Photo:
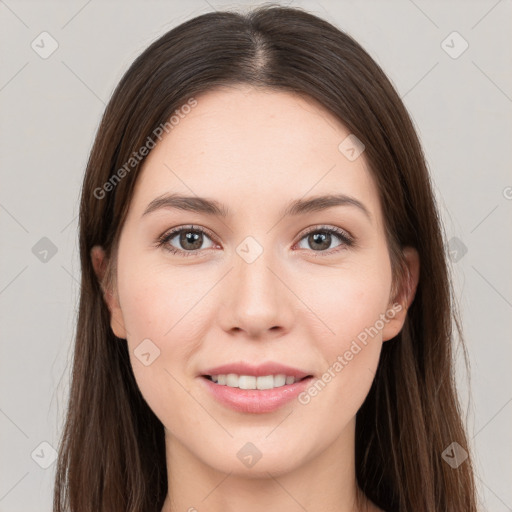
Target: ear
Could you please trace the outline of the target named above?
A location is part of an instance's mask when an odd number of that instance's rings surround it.
[[[108,263],[104,250],[101,246],[96,245],[91,250],[90,254],[93,266],[103,292],[103,296],[110,312],[111,322],[111,327],[115,335],[119,338],[126,339],[126,330],[123,317],[118,298],[117,290],[113,290],[104,286],[104,278]]]
[[[386,315],[389,320],[385,325],[382,332],[383,336],[383,341],[394,338],[400,332],[405,322],[407,312],[414,298],[418,284],[420,265],[419,256],[417,250],[411,247],[404,247],[403,252],[406,262],[406,273],[397,293],[393,300],[388,305],[388,311]],[[394,316],[391,316],[392,312],[394,312]]]

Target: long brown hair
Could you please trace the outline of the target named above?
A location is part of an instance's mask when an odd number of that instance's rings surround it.
[[[359,487],[373,502],[388,512],[477,511],[471,457],[454,469],[443,460],[442,453],[453,441],[469,450],[454,380],[453,346],[456,334],[463,345],[446,258],[443,231],[423,153],[412,122],[398,94],[379,66],[355,40],[329,23],[301,9],[267,5],[243,14],[235,12],[215,12],[202,15],[173,28],[148,47],[131,65],[114,92],[101,121],[89,159],[82,188],[79,228],[81,268],[81,289],[69,405],[59,452],[54,495],[54,512],[160,512],[167,492],[167,475],[163,426],[144,400],[134,378],[125,341],[116,337],[110,327],[110,316],[101,287],[115,280],[116,247],[143,158],[130,160],[180,108],[194,97],[219,85],[243,84],[309,95],[333,113],[366,147],[364,154],[379,189],[395,285],[404,277],[403,246],[416,247],[421,262],[418,288],[401,333],[384,344],[375,380],[356,418],[356,473]],[[94,244],[103,246],[110,262],[104,283],[99,283],[89,255]]]

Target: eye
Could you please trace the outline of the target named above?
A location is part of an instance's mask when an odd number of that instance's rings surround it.
[[[190,225],[173,229],[163,234],[156,242],[157,247],[162,247],[169,252],[183,256],[198,256],[203,250],[219,246],[212,241],[213,235],[203,228],[197,227]],[[320,253],[313,256],[325,256],[355,245],[355,241],[348,233],[341,229],[333,226],[330,227],[324,226],[315,227],[304,234],[300,240],[299,245],[304,239],[311,246],[312,252]],[[341,242],[332,249],[332,243],[336,238]],[[203,247],[204,240],[208,240],[211,242],[209,246]]]
[[[350,247],[354,245],[354,240],[348,233],[341,229],[333,226],[330,227],[322,226],[320,227],[316,227],[310,230],[303,235],[299,243],[305,240],[306,244],[310,246],[313,252],[322,253],[318,255],[332,254],[346,247]],[[334,251],[329,249],[333,249],[331,244],[337,238],[340,242],[338,245],[334,246]],[[314,256],[318,256],[316,253]]]
[[[157,246],[162,247],[172,253],[187,256],[196,256],[201,249],[205,249],[203,246],[205,239],[212,242],[206,249],[211,248],[215,246],[210,237],[203,228],[195,227],[193,225],[188,227],[180,227],[167,232],[157,240]],[[172,245],[173,240],[178,247]]]

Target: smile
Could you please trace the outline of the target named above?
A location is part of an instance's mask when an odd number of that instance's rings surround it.
[[[273,412],[290,402],[306,389],[312,380],[313,376],[307,376],[295,382],[295,377],[293,383],[286,383],[286,376],[282,375],[257,377],[263,381],[263,386],[272,384],[272,386],[263,389],[252,387],[244,388],[243,385],[258,385],[257,378],[252,376],[230,374],[226,375],[209,376],[203,375],[199,378],[204,384],[211,397],[224,406],[232,410],[243,413],[261,414]],[[214,381],[213,377],[226,377],[226,385]]]

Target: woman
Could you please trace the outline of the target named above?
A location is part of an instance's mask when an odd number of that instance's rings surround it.
[[[107,107],[90,156],[83,185],[80,212],[80,246],[82,281],[71,394],[56,476],[54,511],[170,511],[287,510],[465,512],[477,510],[472,469],[454,383],[452,363],[452,319],[461,331],[453,307],[440,222],[422,150],[407,110],[381,69],[356,41],[329,23],[299,9],[269,6],[248,13],[214,12],[191,19],[165,34],[140,55],[123,77]]]

